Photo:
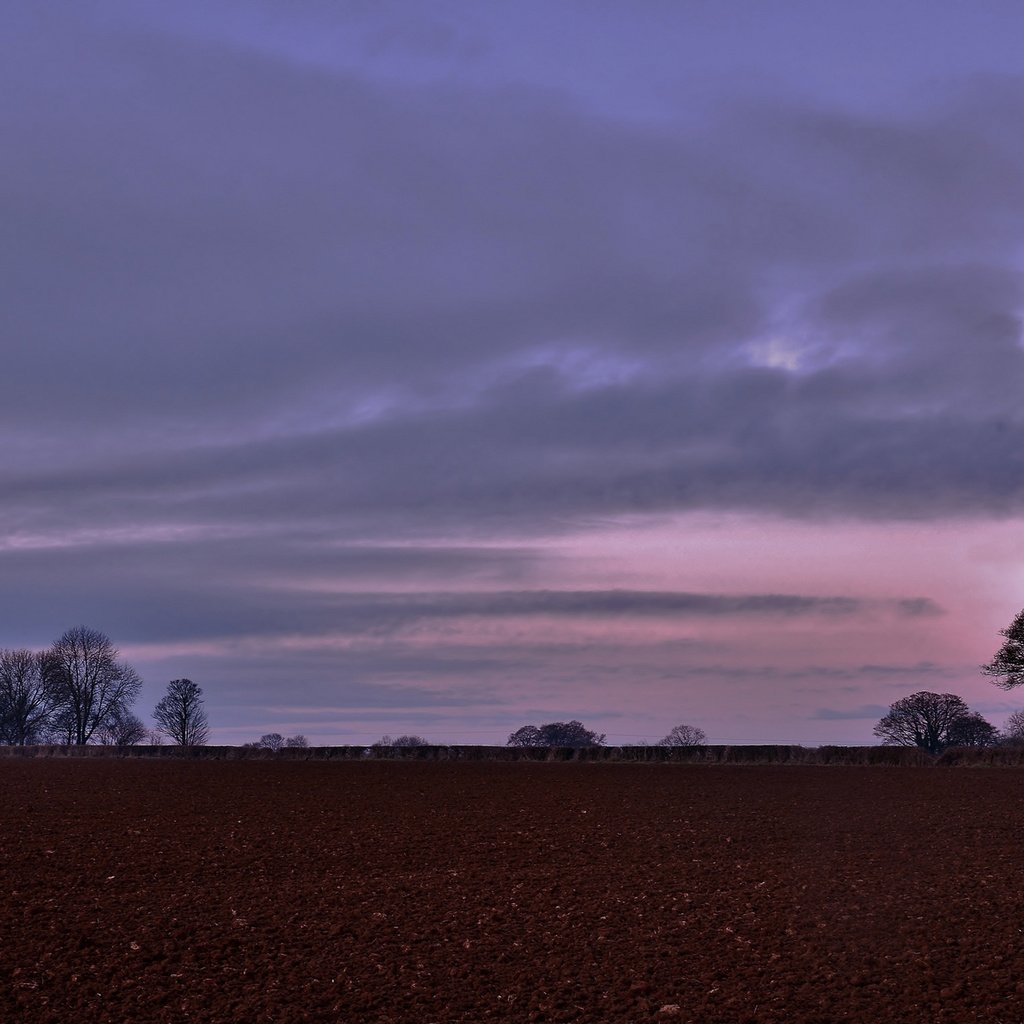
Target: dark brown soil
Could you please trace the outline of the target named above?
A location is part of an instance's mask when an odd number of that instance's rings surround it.
[[[1021,1022],[1024,1018],[1024,775],[1020,770],[653,766],[594,764],[228,762],[11,758],[0,763],[0,1022],[427,1022],[527,1021],[864,1022]]]

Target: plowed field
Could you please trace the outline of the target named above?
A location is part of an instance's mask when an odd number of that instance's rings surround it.
[[[0,1022],[409,1022],[554,1021],[837,1022],[1021,1022],[1024,1013],[1024,771],[1008,769],[917,769],[584,764],[243,762],[8,758],[0,763]]]

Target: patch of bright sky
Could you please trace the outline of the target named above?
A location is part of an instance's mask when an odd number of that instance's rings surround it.
[[[833,343],[818,339],[807,339],[805,331],[797,327],[791,332],[784,329],[738,346],[737,351],[741,360],[753,366],[782,370],[794,375],[804,375],[818,372],[846,361],[863,364],[873,358],[878,358],[877,349],[848,343]]]
[[[785,336],[776,335],[765,339],[747,344],[746,349],[750,360],[754,365],[796,373],[806,368],[806,350]]]
[[[650,365],[642,359],[587,345],[569,344],[545,346],[516,356],[487,371],[485,376],[496,384],[509,379],[510,372],[549,369],[555,371],[566,390],[578,392],[626,384],[638,378],[651,369]]]
[[[537,370],[552,370],[566,392],[579,392],[626,384],[637,379],[650,370],[650,365],[641,359],[591,345],[566,343],[542,346],[454,374],[448,379],[420,382],[416,388],[395,386],[362,395],[325,389],[322,393],[308,397],[300,407],[269,416],[260,427],[259,436],[294,436],[363,427],[396,419],[407,419],[437,412],[453,412],[474,408],[493,390]]]
[[[1024,544],[1017,521],[845,522],[841,531],[831,522],[799,521],[740,513],[697,513],[672,517],[622,519],[608,529],[597,528],[557,541],[564,557],[558,572],[577,588],[624,587],[727,593],[788,593],[885,599],[929,597],[986,629],[1002,628],[1002,619],[1024,589]]]

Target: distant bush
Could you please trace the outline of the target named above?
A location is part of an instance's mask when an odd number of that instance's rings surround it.
[[[506,745],[510,747],[561,747],[574,748],[594,746],[600,746],[604,744],[606,736],[587,729],[578,719],[567,722],[552,722],[540,726],[526,725],[512,733],[508,738]]]
[[[685,747],[699,746],[706,744],[707,736],[703,729],[696,726],[685,724],[679,724],[672,728],[668,734],[658,742],[658,746]]]

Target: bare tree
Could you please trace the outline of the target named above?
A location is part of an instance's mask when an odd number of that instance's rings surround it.
[[[46,660],[47,686],[57,711],[64,713],[69,738],[76,744],[87,744],[98,729],[118,713],[130,710],[142,685],[141,679],[131,666],[119,660],[119,651],[104,633],[79,625],[67,631],[52,645]]]
[[[24,649],[0,650],[0,743],[19,745],[36,742],[45,734],[52,706],[51,695],[47,685],[45,667],[46,655]]]
[[[392,741],[392,745],[396,747],[417,747],[430,745],[429,740],[417,734],[404,734],[397,737]]]
[[[153,717],[161,731],[182,747],[202,746],[206,743],[210,731],[201,688],[191,680],[183,678],[170,681],[165,695],[154,708]]]
[[[668,734],[658,742],[658,746],[688,747],[705,745],[707,739],[706,734],[701,728],[685,724],[681,724],[672,728]]]
[[[279,733],[274,732],[262,735],[259,740],[255,742],[254,746],[275,751],[280,750],[284,742],[284,737]]]
[[[964,701],[957,695],[921,691],[893,703],[888,712],[874,728],[875,735],[881,738],[886,745],[915,746],[935,755],[954,742],[957,724],[972,714]]]
[[[1004,742],[1015,745],[1024,745],[1024,710],[1017,710],[1010,714],[1006,721],[1003,731]]]
[[[135,714],[122,709],[112,713],[96,731],[95,735],[101,744],[116,747],[121,751],[142,741],[147,735],[147,727]]]
[[[297,735],[286,738],[284,746],[288,748],[309,748],[309,741],[303,734],[297,734]]]
[[[1024,684],[1024,609],[1015,616],[1008,628],[999,631],[1004,638],[1004,642],[991,662],[981,666],[982,673],[995,678],[995,684],[1003,689],[1009,690]]]
[[[46,722],[43,734],[43,742],[67,746],[75,743],[76,729],[74,717],[68,707],[58,705],[53,709]]]

